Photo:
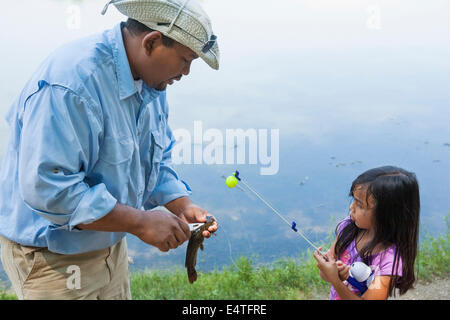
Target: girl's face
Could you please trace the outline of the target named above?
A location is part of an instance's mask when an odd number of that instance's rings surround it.
[[[374,223],[374,212],[375,202],[373,197],[371,194],[367,199],[367,187],[362,185],[357,185],[353,191],[353,201],[350,207],[350,215],[352,219],[355,223],[358,228],[370,230]]]

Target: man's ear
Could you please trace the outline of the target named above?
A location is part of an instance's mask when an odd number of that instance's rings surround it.
[[[146,34],[142,39],[141,45],[145,48],[145,51],[148,56],[150,56],[152,52],[156,47],[162,43],[162,34],[158,31],[153,31],[151,32]]]

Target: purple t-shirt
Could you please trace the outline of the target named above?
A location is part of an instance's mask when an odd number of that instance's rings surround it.
[[[385,250],[373,255],[371,268],[374,272],[374,277],[378,276],[385,275],[391,276],[394,262],[395,255],[395,251],[396,247],[393,245]],[[344,251],[338,259],[344,263],[350,265],[358,261],[363,262],[356,249],[356,240],[353,240],[349,245]],[[345,226],[352,222],[350,215],[339,224],[338,229],[338,234],[341,233]],[[331,286],[330,293],[330,300],[340,300],[340,298],[333,286]],[[396,275],[401,276],[402,274],[402,261],[400,256],[399,258]],[[356,294],[360,295],[359,291],[347,282],[344,282],[349,289]]]

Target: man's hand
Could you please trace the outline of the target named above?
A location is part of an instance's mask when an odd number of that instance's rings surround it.
[[[210,214],[205,210],[194,204],[190,204],[181,212],[179,216],[182,220],[187,222],[188,223],[202,223],[206,222],[206,216],[213,216]],[[216,232],[218,228],[218,223],[214,216],[214,223],[209,227],[207,231],[203,231],[202,235],[207,238],[209,238],[210,237],[212,233]]]
[[[177,215],[180,218],[187,223],[202,223],[206,222],[206,216],[213,216],[205,210],[196,205],[187,197],[180,197],[166,204],[165,207],[170,211]],[[209,230],[203,232],[203,237],[210,238],[211,234],[217,231],[218,227],[217,221],[214,216],[215,223],[207,229]]]
[[[111,232],[125,232],[133,234],[146,243],[154,246],[162,251],[166,252],[170,249],[174,249],[190,238],[190,233],[189,226],[181,219],[176,215],[170,212],[160,210],[146,211],[139,210],[123,204],[117,203],[113,210],[100,219],[88,224],[80,224],[75,227],[81,229]]]
[[[151,211],[145,211],[141,213],[139,227],[133,232],[139,239],[148,244],[155,246],[161,251],[166,252],[170,249],[174,249],[181,245],[182,243],[190,238],[190,233],[189,226],[181,219],[172,213],[161,210],[155,210]]]

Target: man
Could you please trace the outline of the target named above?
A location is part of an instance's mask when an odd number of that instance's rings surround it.
[[[131,299],[125,237],[127,232],[165,252],[179,246],[191,236],[188,223],[205,222],[207,212],[189,201],[190,187],[178,177],[171,164],[171,151],[175,141],[168,124],[168,107],[165,88],[190,73],[191,62],[199,56],[214,69],[219,68],[219,50],[208,17],[194,0],[109,1],[103,12],[112,3],[130,19],[111,30],[67,44],[51,54],[32,76],[6,116],[12,132],[0,171],[0,230],[2,264],[19,299]],[[207,237],[219,227],[215,223],[203,236]],[[170,211],[148,210],[163,205]]]

